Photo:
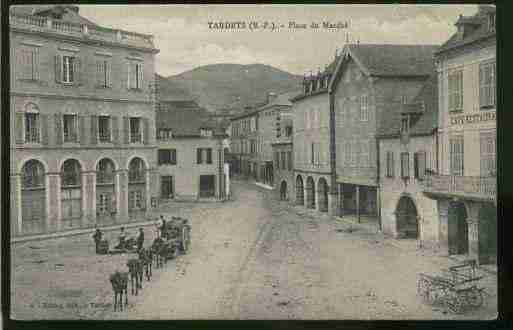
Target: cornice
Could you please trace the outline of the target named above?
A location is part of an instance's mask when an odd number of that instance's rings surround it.
[[[101,98],[90,96],[80,96],[64,95],[50,94],[34,93],[30,93],[11,91],[10,94],[12,96],[31,97],[35,97],[51,99],[72,100],[70,99],[79,100],[83,100],[98,101],[109,102],[128,103],[147,104],[151,105],[155,102],[149,101],[135,100],[121,99]]]

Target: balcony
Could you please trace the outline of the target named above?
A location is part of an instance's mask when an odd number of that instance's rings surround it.
[[[58,34],[78,38],[97,41],[112,42],[129,46],[144,48],[155,49],[152,35],[148,35],[107,28],[83,24],[73,23],[65,21],[46,17],[29,15],[18,15],[10,14],[9,18],[10,28],[28,30],[35,32],[41,32]]]
[[[496,177],[483,177],[465,176],[443,175],[430,175],[426,177],[424,193],[433,197],[460,197],[479,201],[488,200],[496,200]]]

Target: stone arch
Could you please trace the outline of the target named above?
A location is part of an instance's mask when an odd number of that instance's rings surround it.
[[[300,205],[304,205],[304,183],[303,179],[301,175],[297,175],[296,180],[296,204]]]
[[[115,172],[118,168],[116,163],[112,158],[104,157],[97,160],[95,167],[96,173],[96,216],[97,223],[101,225],[106,225],[113,224],[115,220],[115,215],[117,212],[116,186],[117,182]]]
[[[136,221],[145,215],[145,211],[147,207],[146,202],[148,192],[147,189],[147,183],[146,171],[149,169],[148,164],[143,157],[135,156],[131,156],[127,164],[128,174],[128,213],[131,221]],[[138,164],[143,166],[139,168]]]
[[[145,157],[138,155],[131,155],[127,160],[125,167],[125,169],[129,170],[129,166],[133,159],[138,158],[140,158],[143,162],[145,166],[146,169],[148,169],[150,168],[149,164],[145,158]]]
[[[57,171],[60,172],[62,171],[62,166],[63,168],[64,163],[70,160],[74,160],[78,162],[82,171],[85,171],[86,169],[84,165],[84,163],[80,158],[76,157],[72,157],[68,158],[65,158],[60,160],[57,168]]]
[[[316,194],[315,187],[315,183],[314,179],[310,176],[307,177],[306,188],[306,204],[307,208],[315,209],[315,192]]]
[[[62,162],[60,166],[61,182],[60,188],[61,194],[61,216],[62,222],[61,222],[63,229],[71,229],[80,227],[83,213],[82,190],[83,185],[81,172],[84,170],[83,166],[80,161],[75,158],[68,158]]]
[[[39,107],[36,103],[32,101],[29,101],[25,103],[23,107],[23,111],[29,113],[40,113],[40,111]]]
[[[320,177],[318,180],[317,187],[319,209],[319,211],[324,212],[328,212],[328,186],[327,181],[324,177]]]
[[[282,180],[280,184],[280,200],[288,200],[288,188],[286,180]]]
[[[107,159],[114,163],[114,167],[117,171],[119,169],[119,165],[117,161],[114,158],[101,156],[97,158],[94,164],[94,168],[96,171],[101,160]]]
[[[448,236],[449,254],[464,254],[468,253],[469,240],[468,235],[468,225],[467,221],[468,215],[468,210],[464,202],[460,201],[450,201],[448,208]]]
[[[38,156],[28,156],[20,161],[18,164],[18,168],[17,169],[18,173],[22,173],[23,168],[27,162],[34,160],[35,160],[41,163],[43,166],[45,173],[49,172],[49,168],[47,162],[42,158]]]
[[[396,226],[396,230],[398,238],[413,238],[417,239],[420,235],[419,216],[419,211],[415,202],[414,198],[409,194],[401,194],[397,202],[395,210]]]

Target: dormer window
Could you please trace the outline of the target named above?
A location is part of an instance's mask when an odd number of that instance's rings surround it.
[[[495,13],[490,13],[488,16],[488,28],[489,32],[495,32]]]

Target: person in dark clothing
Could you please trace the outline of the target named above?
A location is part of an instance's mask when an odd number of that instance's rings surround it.
[[[97,227],[96,226],[96,230],[93,236],[94,242],[95,242],[96,252],[98,255],[99,251],[99,245],[102,239],[103,234],[99,228]]]
[[[144,241],[144,233],[143,228],[140,228],[139,231],[139,235],[137,237],[137,249],[138,251],[142,249]]]
[[[164,219],[162,219],[161,233],[162,240],[163,239],[167,239],[167,234],[165,228],[166,230],[166,220]]]

